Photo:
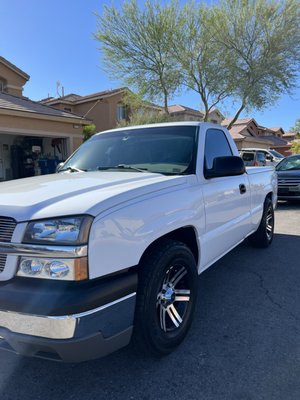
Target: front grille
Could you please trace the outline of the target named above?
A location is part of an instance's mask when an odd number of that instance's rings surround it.
[[[12,238],[16,225],[16,221],[14,219],[5,217],[0,217],[0,242],[10,242]],[[5,255],[7,254],[0,254],[0,273],[3,272],[5,265],[7,256]]]
[[[281,188],[288,187],[298,187],[300,184],[300,178],[298,177],[290,177],[286,178],[278,178],[278,186],[283,187]]]
[[[16,221],[13,219],[12,218],[0,217],[0,242],[10,242],[15,228],[16,226]]]
[[[6,261],[6,257],[8,257],[4,254],[0,254],[0,273],[2,273],[4,269]]]

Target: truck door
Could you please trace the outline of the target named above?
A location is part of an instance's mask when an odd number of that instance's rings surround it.
[[[203,178],[203,193],[206,219],[205,232],[202,242],[202,252],[201,269],[205,269],[221,256],[238,243],[243,240],[249,231],[250,221],[250,194],[249,181],[246,173],[238,176],[229,176],[207,179]],[[233,155],[231,147],[223,130],[217,129],[208,129],[206,133],[205,144],[203,169],[211,169],[213,165],[213,161],[215,157],[228,156]]]

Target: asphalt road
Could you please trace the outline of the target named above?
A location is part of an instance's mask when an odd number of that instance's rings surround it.
[[[292,206],[281,202],[276,212],[276,234],[272,245],[268,250],[253,249],[246,241],[199,277],[199,301],[195,319],[188,337],[174,354],[159,360],[145,358],[137,355],[128,347],[103,359],[76,365],[61,364],[37,359],[23,358],[10,353],[0,352],[0,400],[49,399],[53,400],[90,399],[137,399],[142,400],[153,399],[254,400],[300,400],[300,204]]]

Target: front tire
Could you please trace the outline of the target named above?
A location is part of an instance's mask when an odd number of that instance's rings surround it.
[[[269,246],[272,242],[274,234],[274,228],[275,222],[273,204],[270,198],[266,198],[264,205],[264,208],[262,218],[259,226],[256,232],[253,233],[249,238],[250,243],[255,247],[261,248],[265,248]]]
[[[152,250],[142,261],[140,266],[139,283],[135,319],[134,337],[140,349],[154,355],[159,356],[168,354],[174,350],[184,339],[190,327],[193,317],[197,296],[198,276],[194,257],[190,249],[184,244],[180,242],[172,240],[165,240],[155,247]]]

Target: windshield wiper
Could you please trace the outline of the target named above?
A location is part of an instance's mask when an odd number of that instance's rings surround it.
[[[134,167],[130,165],[122,164],[120,164],[116,166],[99,166],[98,165],[97,170],[102,171],[113,169],[122,170],[132,170],[138,172],[150,172],[145,168],[141,169],[141,168]]]
[[[72,172],[86,172],[86,170],[84,170],[74,167],[70,166],[59,170],[58,173],[67,171]]]

